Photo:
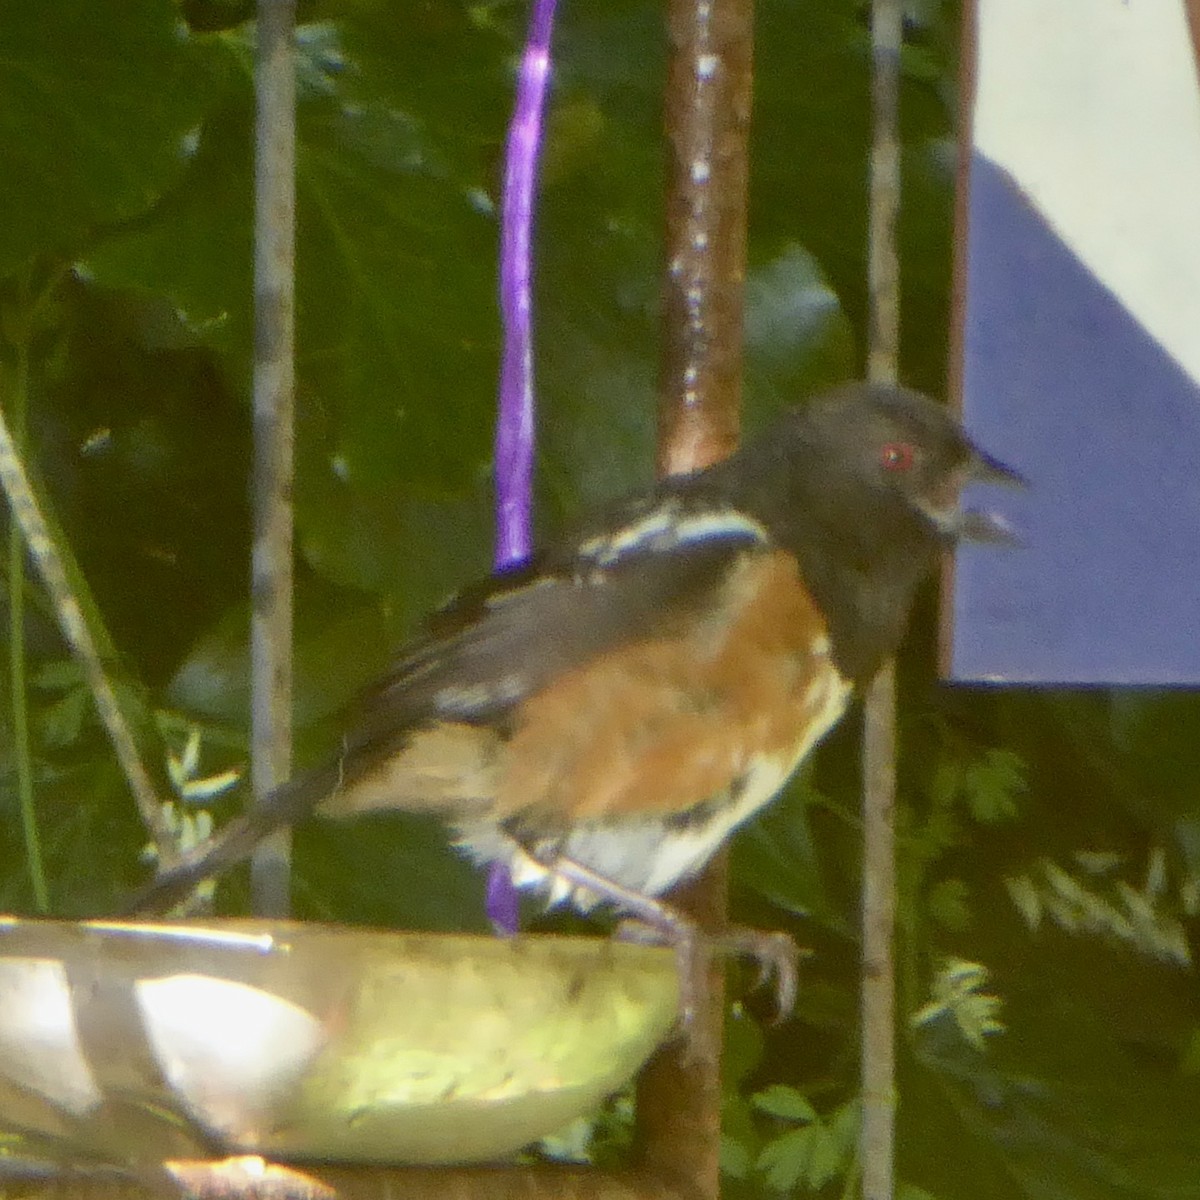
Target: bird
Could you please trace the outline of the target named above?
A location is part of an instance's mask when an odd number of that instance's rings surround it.
[[[269,832],[313,814],[341,818],[384,809],[436,814],[448,824],[459,847],[479,863],[506,867],[515,885],[587,913],[603,902],[687,941],[686,922],[658,898],[698,872],[737,829],[772,800],[901,642],[918,587],[957,541],[1011,542],[1012,530],[996,513],[963,508],[960,495],[966,483],[1021,484],[1019,474],[975,445],[944,405],[908,388],[860,381],[845,384],[789,409],[723,461],[689,474],[674,475],[608,504],[524,561],[465,589],[430,617],[423,632],[359,700],[336,755],[278,787],[161,875],[133,901],[131,912],[161,911],[240,860]],[[759,955],[787,975],[778,941]]]

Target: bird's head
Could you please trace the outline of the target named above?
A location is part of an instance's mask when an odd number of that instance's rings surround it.
[[[945,543],[961,540],[1001,542],[1015,541],[1008,524],[995,512],[963,508],[961,498],[964,487],[971,482],[1022,486],[1021,475],[975,446],[948,410],[918,392],[898,387],[858,383],[828,393],[792,414],[789,433],[803,449],[806,492],[823,491],[822,501],[835,512],[843,509],[854,525],[865,523],[882,533],[906,527],[922,531]]]

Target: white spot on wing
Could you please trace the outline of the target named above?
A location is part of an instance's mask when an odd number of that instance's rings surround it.
[[[491,682],[460,686],[448,686],[438,690],[433,697],[439,712],[450,714],[468,714],[493,705],[510,703],[520,698],[525,692],[525,679],[519,675],[508,675]]]
[[[564,903],[569,900],[576,889],[569,879],[557,874],[551,874],[550,879],[550,888],[547,900],[547,907],[552,908]]]
[[[636,550],[668,551],[687,544],[732,537],[748,537],[762,545],[771,542],[767,530],[751,517],[732,509],[721,509],[682,514],[677,502],[669,501],[616,532],[592,538],[580,546],[581,556],[603,566],[611,566],[627,554]]]
[[[502,607],[511,601],[521,596],[558,585],[558,581],[554,577],[539,576],[506,587],[492,595],[484,602],[487,609],[491,610]]]
[[[679,543],[705,540],[712,538],[747,534],[763,544],[770,542],[769,533],[760,523],[742,513],[731,510],[693,514],[679,521],[677,525],[677,535]]]

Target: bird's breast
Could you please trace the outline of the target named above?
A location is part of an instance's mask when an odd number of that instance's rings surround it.
[[[630,642],[563,675],[525,701],[505,751],[496,804],[497,814],[524,824],[561,828],[647,815],[684,820],[694,807],[728,794],[737,805],[765,802],[773,792],[757,780],[775,780],[775,788],[844,708],[849,688],[834,664],[826,622],[804,585],[794,557],[782,552],[749,554],[731,570],[714,605],[691,614],[678,629],[652,639]]]
[[[650,896],[661,895],[699,872],[739,826],[768,804],[779,792],[814,745],[835,724],[845,710],[851,687],[832,671],[814,689],[812,718],[788,752],[749,758],[741,775],[729,787],[678,813],[643,813],[581,823],[559,833],[540,836],[529,826],[516,837],[492,822],[468,823],[461,828],[460,843],[479,861],[505,861],[517,886],[538,889],[554,904],[568,902],[579,911],[591,911],[600,898],[553,876],[553,859],[560,854],[628,889]]]
[[[479,858],[509,858],[519,884],[549,884],[545,865],[560,853],[633,890],[656,896],[698,871],[739,825],[770,801],[811,749],[844,712],[852,688],[835,667],[824,619],[803,585],[794,558],[782,553],[749,556],[730,576],[715,610],[697,614],[679,634],[631,644],[567,675],[528,701],[506,750],[496,810],[504,823],[463,821],[463,841]],[[571,897],[578,907],[590,908],[589,897],[578,892]]]

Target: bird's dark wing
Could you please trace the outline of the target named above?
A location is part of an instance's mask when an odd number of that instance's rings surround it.
[[[573,545],[569,554],[551,552],[516,570],[501,572],[462,594],[432,617],[427,632],[355,705],[345,748],[347,758],[408,729],[439,720],[500,725],[521,702],[564,673],[629,642],[663,636],[715,602],[732,566],[748,553],[765,552],[771,547],[766,532],[747,520],[714,515],[708,521],[638,542],[636,535],[640,521]]]
[[[661,636],[686,625],[718,599],[731,570],[748,555],[766,554],[773,548],[763,527],[733,511],[681,504],[668,495],[625,506],[621,522],[604,521],[519,568],[497,574],[461,595],[432,617],[428,631],[358,703],[337,758],[287,782],[221,830],[212,843],[163,875],[133,901],[130,911],[159,910],[182,898],[200,880],[222,872],[248,856],[259,840],[278,827],[301,820],[319,806],[336,816],[379,807],[444,808],[437,795],[388,797],[391,764],[407,753],[418,731],[436,731],[418,745],[419,754],[461,751],[459,732],[474,728],[504,736],[507,722],[522,703],[561,675],[636,640]]]

